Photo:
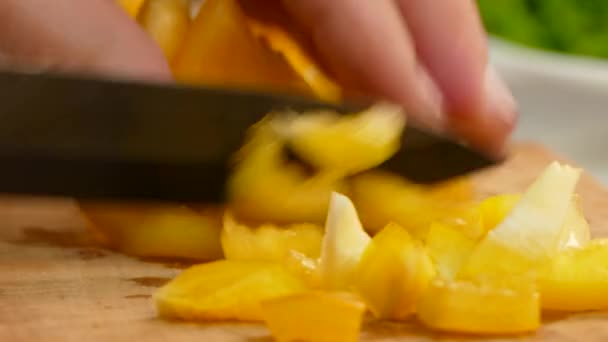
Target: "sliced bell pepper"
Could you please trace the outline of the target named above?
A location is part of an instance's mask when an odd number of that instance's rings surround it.
[[[365,306],[359,298],[350,293],[334,292],[308,292],[269,300],[262,303],[262,309],[266,324],[271,331],[275,339],[280,342],[297,341],[332,342],[338,341],[349,342],[359,341],[360,330],[365,311]]]
[[[304,113],[285,117],[277,123],[279,130],[284,136],[289,146],[298,156],[318,169],[323,170],[340,171],[347,175],[353,174],[375,167],[388,159],[400,148],[401,136],[405,123],[405,116],[399,107],[386,104],[378,104],[361,112],[344,116],[333,112],[321,111]]]
[[[455,332],[482,334],[496,334],[519,333],[533,331],[540,326],[540,302],[538,293],[533,285],[527,284],[511,287],[487,284],[477,284],[465,282],[452,282],[440,280],[434,280],[420,300],[417,310],[417,316],[423,324],[433,329]]]
[[[294,250],[291,250],[283,261],[283,264],[287,270],[299,277],[310,289],[321,289],[323,285],[319,268],[319,258],[312,258]]]
[[[508,216],[479,243],[461,270],[461,275],[466,278],[474,278],[478,276],[525,274],[535,273],[536,269],[559,251],[559,244],[564,228],[564,224],[581,171],[556,162],[549,165],[527,190]]]
[[[319,270],[323,288],[331,290],[347,290],[352,284],[354,273],[359,262],[362,254],[371,240],[370,236],[365,232],[359,220],[356,210],[349,198],[339,193],[333,193],[331,199],[325,229],[325,233],[322,244],[321,255],[319,263]]]
[[[126,254],[143,257],[185,258],[199,260],[214,260],[222,257],[222,253],[220,241],[221,221],[221,214],[219,210],[209,210],[204,213],[195,211],[189,207],[177,205],[131,205],[82,202],[80,206],[84,215],[88,220],[92,228],[102,233],[109,241],[111,246]]]
[[[167,61],[171,64],[179,50],[186,34],[190,23],[190,11],[189,0],[147,0],[138,17],[138,20],[143,27],[152,37],[157,43],[165,55]]]
[[[559,248],[562,249],[573,247],[580,247],[586,245],[590,239],[590,234],[589,225],[583,214],[579,196],[575,194],[572,198],[562,229],[558,244]],[[480,203],[479,208],[482,214],[485,230],[489,231],[493,229],[506,218],[521,198],[520,194],[504,194],[491,197],[486,199]]]
[[[281,262],[287,257],[290,251],[295,251],[311,258],[318,258],[320,255],[321,243],[323,235],[323,229],[317,225],[311,224],[297,224],[281,227],[270,224],[265,224],[255,228],[251,228],[245,225],[239,223],[228,213],[224,218],[224,223],[221,238],[222,246],[225,258],[233,260],[247,260],[270,261]]]
[[[364,225],[370,232],[375,233],[391,222],[397,223],[408,230],[415,237],[423,240],[427,233],[431,222],[450,217],[460,217],[472,207],[473,192],[471,182],[467,179],[460,179],[433,186],[423,186],[411,183],[397,175],[387,172],[374,170],[354,177],[350,183],[350,192]]]
[[[375,316],[382,319],[402,320],[407,318],[414,312],[418,300],[436,274],[432,261],[423,245],[411,237],[405,229],[395,224],[390,224],[375,236],[365,251],[358,266],[353,280],[356,291],[362,298]]]
[[[521,194],[501,194],[484,199],[479,205],[478,207],[483,217],[484,229],[487,232],[493,229],[507,217],[517,203],[521,198]]]
[[[460,269],[474,250],[478,240],[467,235],[460,227],[444,222],[433,222],[430,227],[426,240],[426,247],[430,256],[436,267],[438,275],[441,279],[450,280],[455,279]]]
[[[302,79],[311,89],[317,97],[323,100],[334,102],[339,102],[342,96],[341,87],[332,79],[315,63],[313,58],[288,33],[278,25],[250,18],[248,22],[249,26],[254,36],[265,41],[272,50],[283,55],[287,62]]]
[[[565,250],[571,248],[579,248],[584,247],[590,242],[590,228],[582,210],[579,196],[575,194],[572,198],[571,202],[566,214],[558,244],[558,248],[561,250]]]
[[[194,266],[186,270],[155,292],[154,297],[158,313],[161,317],[188,320],[220,320],[263,321],[261,303],[266,300],[293,294],[305,291],[306,287],[301,281],[278,264],[266,262],[223,260]]]
[[[266,48],[254,35],[250,30],[246,16],[236,0],[206,0],[203,4],[185,36],[182,46],[174,61],[172,69],[177,80],[181,82],[199,84],[280,91],[301,94],[312,95],[312,91],[285,60],[282,56]]]
[[[590,242],[585,248],[572,248],[557,255],[540,273],[538,280],[543,308],[554,310],[575,311],[596,310],[608,308],[608,239],[597,239]]]
[[[303,222],[322,223],[326,216],[332,191],[344,191],[344,185],[339,177],[330,173],[310,173],[303,167],[296,163],[286,161],[284,141],[273,130],[270,123],[265,121],[253,128],[251,136],[237,157],[237,162],[228,182],[228,201],[231,210],[237,218],[254,221],[282,223]]]

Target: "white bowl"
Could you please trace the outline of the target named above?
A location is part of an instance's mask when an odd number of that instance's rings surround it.
[[[520,140],[532,140],[539,141],[583,166],[605,184],[608,184],[608,60],[589,58],[552,52],[525,47],[494,38],[490,42],[491,61],[506,81],[517,99],[521,116],[513,138]]]

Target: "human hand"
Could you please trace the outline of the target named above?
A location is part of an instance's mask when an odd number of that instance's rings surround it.
[[[306,28],[324,60],[341,82],[357,89],[386,97],[403,105],[411,118],[439,130],[455,132],[473,144],[492,152],[501,152],[515,124],[517,115],[514,101],[508,89],[488,64],[486,36],[478,15],[475,1],[467,0],[442,1],[436,0],[406,0],[384,1],[346,0],[337,1],[315,0],[282,0],[286,7]]]
[[[494,152],[501,150],[514,125],[516,117],[515,104],[509,92],[492,70],[488,68],[485,35],[473,1],[402,0],[388,1],[343,0],[339,1],[313,0],[281,0],[287,10],[299,22],[314,43],[324,62],[343,85],[351,89],[384,97],[403,105],[411,118],[436,129],[455,132],[473,144]],[[166,81],[171,79],[171,72],[160,50],[149,36],[111,0],[1,0],[0,5],[0,64],[24,65],[53,70],[84,71],[122,77]],[[264,3],[280,4],[278,0]]]
[[[150,37],[112,0],[0,0],[0,66],[41,69],[47,71],[69,71],[95,73],[116,77],[163,81],[171,80],[172,76],[168,65],[161,51]]]

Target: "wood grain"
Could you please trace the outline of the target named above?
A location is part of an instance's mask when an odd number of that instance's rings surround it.
[[[157,319],[150,297],[154,290],[180,272],[182,265],[148,262],[127,257],[102,248],[85,228],[84,223],[73,202],[66,200],[1,198],[0,203],[0,341],[147,341],[271,341],[268,331],[260,325],[171,323]],[[540,146],[528,144],[514,148],[513,157],[500,167],[482,172],[475,177],[479,196],[497,193],[522,191],[548,163],[557,157]],[[546,317],[544,326],[534,334],[515,337],[492,337],[490,341],[608,341],[608,312]],[[361,337],[366,341],[459,341],[468,340],[467,336],[448,336],[430,332],[413,323],[380,323],[368,322]],[[590,221],[595,236],[608,236],[608,192],[586,174],[580,183],[578,191],[582,195],[584,210]]]

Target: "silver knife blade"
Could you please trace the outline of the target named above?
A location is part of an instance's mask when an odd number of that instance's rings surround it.
[[[132,81],[88,78],[62,74],[27,74],[15,72],[0,72],[0,193],[63,196],[91,199],[220,202],[225,200],[224,190],[233,155],[243,143],[247,129],[271,111],[290,109],[296,111],[330,108],[342,114],[363,108],[352,104],[334,105],[296,96],[216,88],[144,83]],[[434,182],[461,175],[495,164],[496,160],[445,137],[437,136],[408,124],[401,150],[382,166],[416,182]]]

